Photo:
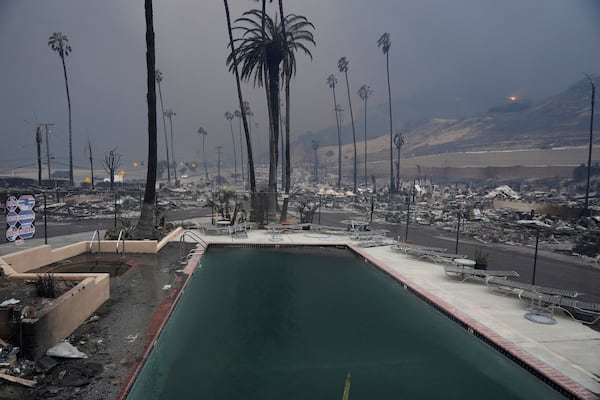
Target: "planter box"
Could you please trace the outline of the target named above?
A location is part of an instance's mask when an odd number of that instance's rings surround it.
[[[5,332],[14,339],[13,343],[21,347],[22,355],[30,359],[36,360],[42,357],[48,349],[71,334],[109,298],[109,274],[87,274],[87,277],[72,277],[76,274],[55,274],[55,278],[60,279],[79,280],[78,284],[65,293],[35,312],[27,318],[16,321],[8,317],[0,319],[0,331]]]

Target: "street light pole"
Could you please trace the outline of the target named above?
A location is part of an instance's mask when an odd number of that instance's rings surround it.
[[[48,170],[48,181],[51,182],[51,169],[50,160],[49,139],[49,126],[54,126],[54,124],[39,124],[45,127],[46,147],[47,164]]]
[[[460,231],[461,213],[460,211],[459,211],[458,210],[457,217],[457,228],[456,241],[455,250],[455,254],[458,254],[459,237]]]
[[[167,137],[167,133],[165,116],[165,112],[163,102],[161,87],[161,83],[163,79],[163,76],[160,70],[156,69],[155,76],[156,74],[156,80],[158,84],[160,101],[161,107],[163,124],[165,140],[166,153],[167,171],[167,180],[169,185],[171,184],[170,171],[169,154],[169,150]]]
[[[173,170],[174,174],[174,180],[177,181],[177,163],[175,159],[174,153],[173,130],[172,117],[176,115],[176,114],[172,109],[168,109],[165,111],[165,115],[168,119],[169,117],[170,125],[171,149],[171,156],[172,162],[174,166]]]
[[[538,247],[539,241],[540,229],[538,226],[536,229],[536,241],[534,257],[534,261],[532,279],[532,285],[536,284],[535,283],[536,269],[537,263]]]

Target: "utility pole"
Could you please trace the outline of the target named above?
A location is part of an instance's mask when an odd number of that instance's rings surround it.
[[[223,146],[220,146],[220,145],[215,148],[217,148],[218,156],[218,170],[217,183],[218,187],[220,187],[221,179],[221,159]]]
[[[42,140],[40,127],[39,124],[36,128],[35,138],[36,142],[37,152],[38,174],[38,185],[42,186],[42,173],[41,152],[41,144]]]
[[[91,142],[92,141],[88,140],[88,145],[89,155],[91,174],[91,188],[93,189],[95,188],[94,181],[94,177],[93,162],[92,151]]]
[[[48,169],[48,180],[50,183],[52,179],[51,176],[51,167],[50,160],[49,139],[49,132],[50,134],[49,128],[50,126],[54,126],[56,124],[51,123],[48,123],[44,124],[39,124],[39,126],[43,126],[45,127],[46,147],[47,165]]]

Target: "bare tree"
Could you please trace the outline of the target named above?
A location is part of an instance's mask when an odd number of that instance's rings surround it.
[[[116,170],[120,167],[121,163],[121,154],[116,151],[116,148],[111,150],[108,154],[106,152],[102,163],[105,171],[109,174],[110,182],[110,191],[113,191],[115,175]]]

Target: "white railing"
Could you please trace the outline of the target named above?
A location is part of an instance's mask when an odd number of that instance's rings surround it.
[[[95,230],[93,233],[92,237],[89,244],[89,250],[92,254],[93,252],[93,247],[94,239],[97,239],[98,246],[97,247],[97,252],[99,253],[101,252],[100,245],[100,237],[99,230]]]

